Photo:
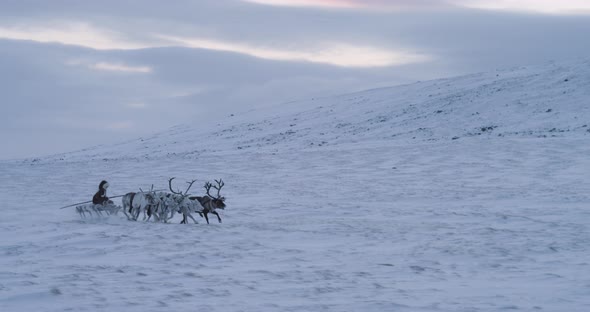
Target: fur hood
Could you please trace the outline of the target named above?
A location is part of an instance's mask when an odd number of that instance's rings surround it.
[[[99,186],[99,190],[105,189],[106,190],[109,186],[108,182],[105,180],[104,180],[100,182]]]

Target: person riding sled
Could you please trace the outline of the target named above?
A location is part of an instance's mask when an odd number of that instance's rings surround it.
[[[100,182],[98,192],[94,195],[92,200],[93,204],[98,205],[106,205],[113,204],[113,202],[107,197],[106,193],[108,186],[109,188],[109,183],[104,180]]]

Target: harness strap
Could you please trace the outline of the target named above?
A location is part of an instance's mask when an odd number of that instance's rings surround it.
[[[133,200],[136,194],[137,193],[132,193],[131,196],[130,201],[130,205],[129,212],[131,212],[133,208]]]
[[[208,207],[204,207],[209,211],[207,212],[212,212],[216,209],[212,206],[213,199],[211,197],[207,197],[208,201],[205,203],[207,206]]]

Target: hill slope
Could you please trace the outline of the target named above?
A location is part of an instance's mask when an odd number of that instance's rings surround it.
[[[419,83],[291,104],[274,111],[256,111],[231,117],[207,127],[205,123],[181,126],[149,138],[42,159],[0,163],[0,179],[5,182],[0,195],[0,311],[162,311],[500,311],[587,311],[590,307],[590,257],[589,194],[590,143],[588,106],[589,62],[544,66]],[[172,175],[180,182],[197,178],[200,182],[223,177],[228,207],[222,213],[223,223],[188,225],[129,222],[120,217],[81,221],[74,211],[57,207],[90,199],[100,179],[110,180],[110,196],[149,187],[164,188]],[[194,194],[204,193],[195,185]]]
[[[551,64],[423,82],[397,87],[378,89],[339,96],[285,104],[267,111],[257,110],[239,115],[231,115],[221,120],[213,121],[197,116],[194,124],[175,127],[168,131],[134,141],[111,146],[89,149],[82,152],[58,156],[65,157],[100,158],[129,157],[128,149],[138,151],[132,157],[155,158],[176,154],[191,156],[219,151],[244,150],[276,150],[310,148],[321,146],[376,141],[403,144],[418,142],[446,141],[476,136],[521,137],[560,137],[585,136],[590,135],[590,61],[582,62]]]

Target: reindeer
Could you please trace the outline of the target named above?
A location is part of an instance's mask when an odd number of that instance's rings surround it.
[[[131,192],[124,195],[122,198],[123,211],[129,220],[133,220],[136,221],[141,213],[142,211],[144,214],[144,221],[146,218],[145,214],[150,214],[158,204],[158,202],[155,197],[152,191],[148,192],[144,192],[140,189],[140,193]],[[152,188],[153,191],[153,185]]]
[[[181,224],[187,224],[187,217],[189,217],[193,220],[195,224],[198,223],[192,216],[191,212],[197,212],[201,215],[202,214],[194,209],[194,203],[189,199],[188,192],[196,180],[190,181],[192,182],[187,182],[189,185],[184,194],[180,191],[174,191],[171,183],[174,178],[169,178],[169,188],[173,195],[172,197],[174,204],[171,211],[171,216],[167,219],[169,220],[173,218],[175,212],[182,213],[183,217]]]
[[[171,212],[171,208],[176,206],[176,202],[175,199],[176,195],[164,192],[155,192],[154,194],[157,204],[147,211],[148,218],[147,220],[148,222],[152,215],[158,221],[168,222],[168,216]]]
[[[226,206],[224,202],[225,198],[220,195],[220,189],[224,186],[224,182],[220,179],[215,181],[217,185],[213,186],[210,182],[206,182],[204,186],[206,190],[207,195],[202,197],[197,196],[193,197],[189,197],[190,200],[197,201],[203,209],[199,214],[204,217],[209,225],[208,214],[209,212],[217,216],[219,223],[223,222],[222,221],[219,215],[215,210],[218,209],[225,209]],[[211,186],[217,190],[217,196],[212,196],[210,193]]]

